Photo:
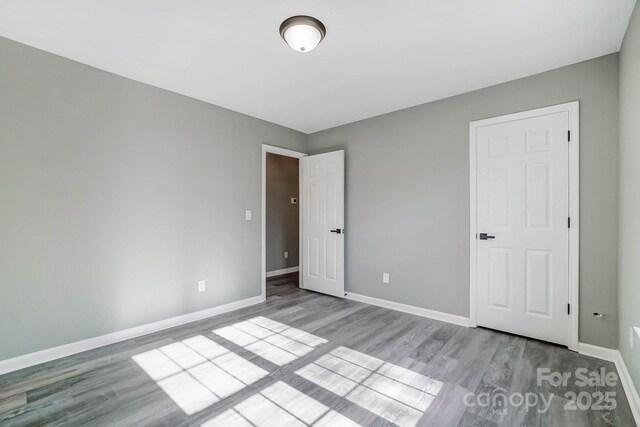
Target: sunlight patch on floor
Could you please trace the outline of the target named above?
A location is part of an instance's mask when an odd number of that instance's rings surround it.
[[[329,353],[322,356],[312,363],[298,370],[296,374],[330,391],[399,426],[414,426],[429,407],[443,386],[441,382],[401,367],[344,347],[339,347]]]
[[[282,382],[277,382],[222,413],[206,423],[202,424],[203,427],[252,426],[260,427],[275,426],[316,426],[320,427],[331,426],[355,427],[360,425],[342,415],[296,389]]]
[[[442,383],[415,372],[345,347],[338,347],[296,371],[297,375],[319,386],[400,427],[413,427],[429,407],[442,388]],[[192,415],[266,377],[268,372],[207,337],[199,335],[136,355],[132,358],[187,415]],[[353,421],[291,386],[278,381],[223,412],[203,425],[212,426],[244,425],[251,426],[275,425],[326,426],[334,425],[357,426]],[[263,317],[257,317],[212,331],[216,334],[279,366],[289,363],[311,352],[327,340]]]
[[[319,346],[328,341],[303,331],[264,317],[257,317],[212,331],[216,334],[279,366],[289,363],[309,353]]]
[[[206,337],[200,335],[131,357],[188,416],[204,409],[268,375],[268,372]]]

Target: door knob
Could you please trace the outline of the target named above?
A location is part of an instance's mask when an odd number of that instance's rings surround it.
[[[344,233],[344,229],[339,229],[340,228],[336,229],[331,229],[330,232],[338,234],[342,234]]]
[[[489,235],[486,233],[480,233],[479,235],[479,239],[482,240],[495,239],[495,236],[491,235]]]

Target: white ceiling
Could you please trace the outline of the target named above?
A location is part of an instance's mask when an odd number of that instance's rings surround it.
[[[636,0],[225,0],[0,0],[0,35],[107,71],[309,133],[514,79],[618,51]],[[327,36],[318,48],[306,54],[295,53],[281,39],[277,30],[284,19],[299,13],[317,17],[327,26]]]

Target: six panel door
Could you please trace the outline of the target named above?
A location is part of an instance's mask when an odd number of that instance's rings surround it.
[[[310,156],[303,158],[303,270],[302,287],[306,289],[344,298],[344,150],[322,154]]]
[[[569,299],[568,275],[569,239],[568,221],[569,209],[568,139],[569,117],[567,111],[537,117],[484,126],[476,129],[477,181],[477,232],[487,234],[486,240],[476,238],[477,252],[476,304],[478,325],[561,344],[568,345],[569,318],[567,310]]]

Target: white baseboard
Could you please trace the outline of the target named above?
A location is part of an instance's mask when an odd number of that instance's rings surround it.
[[[469,318],[413,306],[372,297],[371,297],[350,292],[346,292],[345,298],[352,300],[386,308],[411,314],[432,319],[467,327],[471,326]]]
[[[584,343],[578,343],[578,352],[584,355],[610,361],[616,363],[618,356],[618,350],[593,345]]]
[[[616,350],[617,356],[615,363],[624,389],[636,423],[640,427],[640,397],[625,363],[620,351]]]
[[[0,375],[15,371],[86,351],[145,335],[196,321],[264,302],[264,296],[260,295],[226,304],[143,325],[72,343],[0,361]]]
[[[297,272],[299,271],[299,266],[294,266],[296,267],[293,267],[277,270],[266,272],[266,277],[268,278],[290,273]]]
[[[619,350],[610,349],[583,343],[579,343],[578,349],[580,354],[607,360],[615,363],[620,379],[636,423],[640,427],[640,397],[620,352]]]

